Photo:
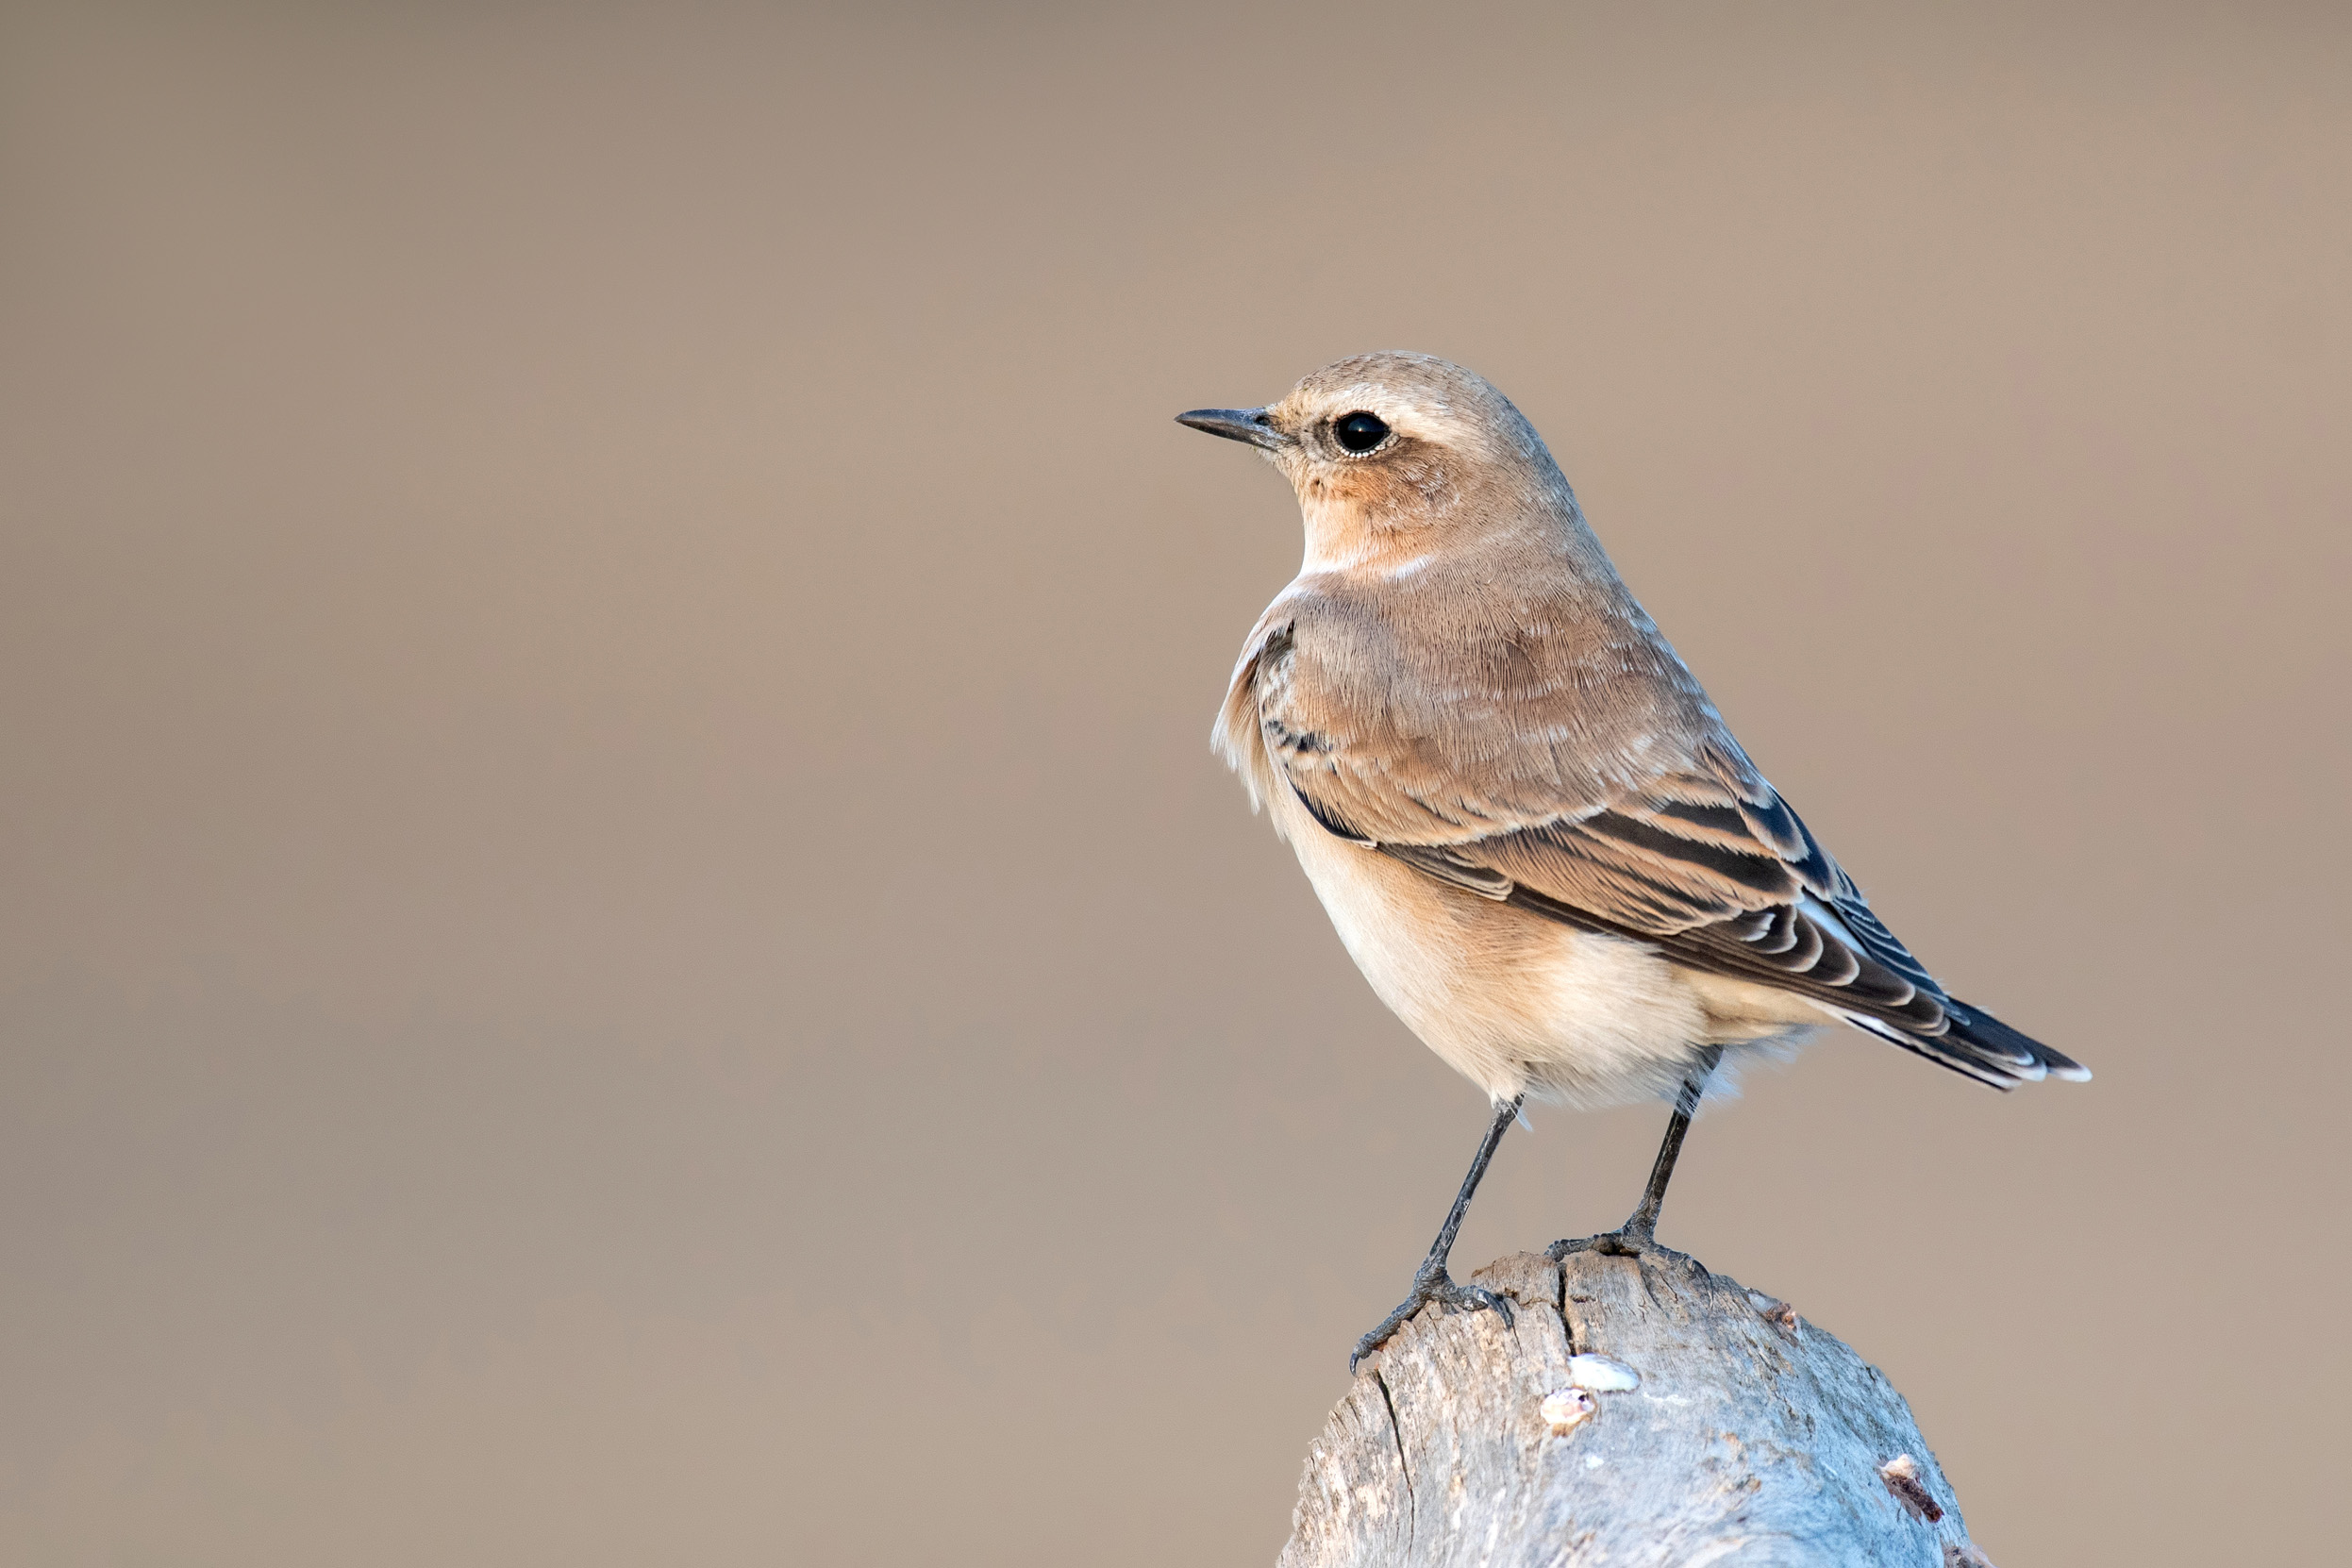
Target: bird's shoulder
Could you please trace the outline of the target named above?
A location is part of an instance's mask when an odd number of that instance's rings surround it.
[[[1431,840],[1592,812],[1649,779],[1689,770],[1711,750],[1737,750],[1702,690],[1629,595],[1547,574],[1409,562],[1381,574],[1305,574],[1269,606],[1243,646],[1219,723],[1220,748],[1235,762],[1254,747],[1312,804],[1321,796],[1360,829],[1390,840]]]

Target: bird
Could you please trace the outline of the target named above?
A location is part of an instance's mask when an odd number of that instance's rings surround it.
[[[1377,995],[1421,1041],[1489,1096],[1493,1119],[1406,1300],[1355,1345],[1351,1371],[1420,1309],[1492,1310],[1510,1322],[1508,1302],[1448,1273],[1450,1247],[1501,1138],[1529,1099],[1588,1109],[1665,1098],[1674,1109],[1639,1204],[1618,1230],[1548,1249],[1647,1253],[1684,1136],[1724,1057],[1783,1052],[1827,1026],[1849,1025],[1986,1086],[2090,1076],[2078,1062],[1951,994],[1874,913],[1862,892],[1746,755],[1708,694],[1618,575],[1550,451],[1522,411],[1478,374],[1427,354],[1378,352],[1338,360],[1265,407],[1193,409],[1179,424],[1252,446],[1292,483],[1305,525],[1303,567],[1249,631],[1213,727],[1212,743],[1294,853],[1347,950]]]

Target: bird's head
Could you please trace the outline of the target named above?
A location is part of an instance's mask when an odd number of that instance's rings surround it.
[[[1176,416],[1186,425],[1255,446],[1286,474],[1297,493],[1307,527],[1309,565],[1337,568],[1376,565],[1468,541],[1497,528],[1523,528],[1573,498],[1541,441],[1520,411],[1482,377],[1449,361],[1415,353],[1383,352],[1349,358],[1309,375],[1281,400],[1259,409],[1200,409]]]

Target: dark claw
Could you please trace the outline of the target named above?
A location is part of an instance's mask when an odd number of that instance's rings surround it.
[[[1447,1309],[1491,1309],[1499,1314],[1507,1326],[1514,1326],[1514,1316],[1507,1300],[1479,1286],[1457,1284],[1443,1268],[1417,1275],[1411,1293],[1373,1330],[1361,1338],[1350,1355],[1348,1365],[1352,1376],[1362,1359],[1380,1348],[1409,1320],[1426,1305],[1437,1304]]]
[[[1653,1234],[1628,1225],[1616,1230],[1589,1237],[1556,1242],[1545,1249],[1545,1257],[1556,1262],[1574,1253],[1588,1251],[1609,1256],[1639,1258],[1653,1252],[1665,1251],[1655,1241]]]

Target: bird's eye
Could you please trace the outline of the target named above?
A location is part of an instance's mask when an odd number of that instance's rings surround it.
[[[1341,417],[1333,426],[1335,438],[1343,448],[1351,453],[1360,454],[1370,451],[1389,436],[1390,428],[1379,417],[1370,411],[1359,410]]]

